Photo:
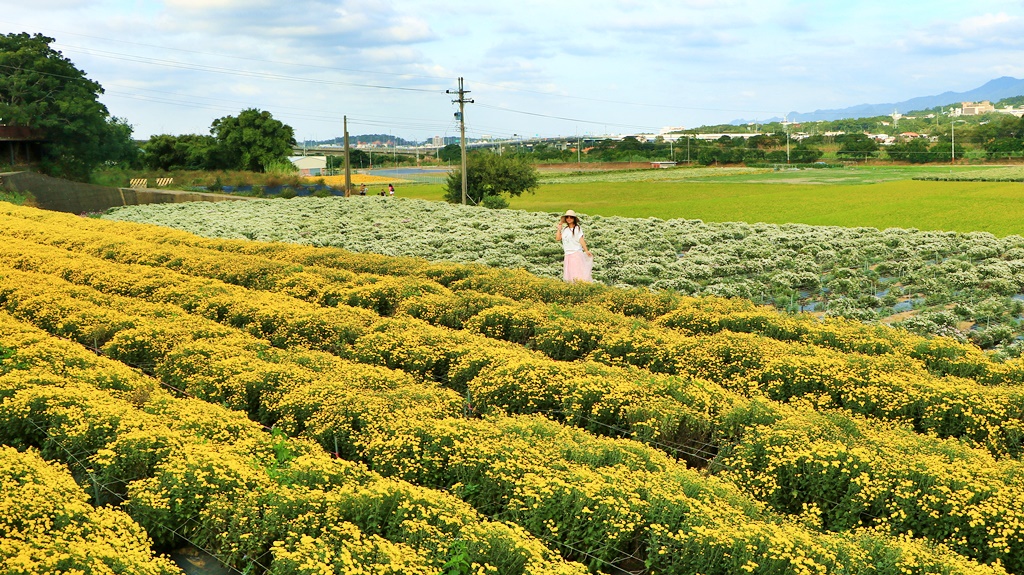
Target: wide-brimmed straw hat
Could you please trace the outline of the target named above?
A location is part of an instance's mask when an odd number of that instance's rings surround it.
[[[573,217],[579,223],[580,219],[574,211],[570,209],[565,212],[560,218],[560,221],[564,223],[567,217]]]

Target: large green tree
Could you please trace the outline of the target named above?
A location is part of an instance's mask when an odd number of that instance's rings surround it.
[[[889,146],[886,151],[890,158],[896,161],[903,161],[911,163],[926,163],[935,160],[933,153],[929,150],[930,146],[926,138],[916,138],[906,142],[898,142]]]
[[[867,135],[862,133],[854,133],[837,136],[835,142],[841,145],[837,153],[840,158],[847,159],[858,159],[865,160],[874,156],[878,149],[878,144],[874,139]]]
[[[138,149],[131,144],[131,127],[123,120],[112,118],[107,109],[98,99],[103,90],[99,83],[91,80],[69,60],[50,46],[54,39],[38,34],[17,33],[0,36],[0,124],[27,127],[44,136],[42,168],[46,173],[86,181],[92,170],[103,163],[120,163],[132,160]]]
[[[293,128],[277,120],[268,112],[250,108],[242,111],[237,117],[228,116],[214,120],[211,126],[211,132],[217,141],[217,167],[262,172],[270,166],[286,161],[296,144]]]
[[[467,158],[467,195],[471,204],[493,207],[504,207],[508,203],[503,196],[518,196],[525,192],[535,190],[539,182],[539,177],[535,168],[524,158],[517,155],[499,155],[486,150],[470,154]],[[462,203],[462,173],[461,168],[450,172],[445,187],[445,199],[454,203]]]
[[[439,150],[438,156],[440,160],[447,162],[461,162],[461,147],[457,144],[448,144]]]
[[[152,136],[144,146],[145,154],[144,158],[146,166],[152,169],[172,170],[176,169],[201,170],[215,168],[214,158],[217,147],[217,143],[213,136],[189,134],[175,136],[163,134]]]

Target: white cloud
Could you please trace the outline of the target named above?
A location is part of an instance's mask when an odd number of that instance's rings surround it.
[[[987,49],[993,47],[1024,47],[1024,18],[1000,12],[975,15],[957,20],[950,20],[939,22],[920,30],[911,30],[906,37],[897,41],[896,45],[907,50],[946,54],[961,53]]]
[[[434,124],[449,125],[452,109],[443,89],[455,87],[454,78],[463,75],[478,102],[531,113],[655,126],[709,123],[768,116],[763,110],[802,111],[884,101],[976,87],[999,75],[1024,76],[1020,55],[1024,39],[1024,4],[1018,1],[988,0],[979,8],[957,0],[908,0],[895,11],[886,3],[826,3],[796,0],[521,0],[510,4],[474,0],[298,0],[287,3],[270,0],[40,0],[29,3],[9,2],[0,21],[0,33],[35,31],[57,38],[69,58],[108,89],[110,110],[138,127],[140,138],[155,130],[180,133],[190,125],[207,129],[212,119],[252,106],[289,118],[298,131],[326,131],[338,109],[358,118],[388,118],[403,109],[407,130],[426,137]],[[578,129],[573,123],[475,106],[471,118],[489,132],[542,133]],[[214,68],[208,72],[160,64],[167,61]],[[371,85],[419,88],[430,92],[373,89]],[[258,75],[246,77],[227,73],[238,70]]]
[[[164,0],[164,5],[173,10],[198,11],[208,11],[212,9],[220,10],[227,9],[235,9],[240,10],[251,9],[255,7],[266,7],[275,5],[273,0]]]

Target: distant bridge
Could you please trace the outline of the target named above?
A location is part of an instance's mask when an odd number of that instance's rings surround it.
[[[385,155],[436,156],[442,146],[429,145],[413,146],[393,146],[389,147],[381,146],[358,146],[350,145],[350,151],[362,151],[372,156],[380,154]],[[530,146],[538,142],[546,142],[565,141],[566,137],[560,138],[542,138],[503,140],[495,140],[468,142],[469,149]],[[340,145],[318,146],[313,147],[293,146],[293,155],[311,155],[340,156],[344,155],[344,147]]]
[[[428,155],[432,156],[436,155],[437,148],[433,146],[426,146],[412,147],[408,146],[386,147],[360,147],[350,146],[351,151],[359,151],[372,155],[391,155],[395,154],[404,155],[417,155],[421,156]],[[309,155],[340,156],[344,155],[344,146],[319,146],[313,147],[293,146],[294,155]]]

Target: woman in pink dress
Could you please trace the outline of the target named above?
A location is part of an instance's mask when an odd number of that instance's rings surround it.
[[[581,281],[592,282],[592,271],[593,257],[587,246],[582,229],[579,223],[579,219],[573,210],[568,210],[561,216],[557,227],[556,240],[561,242],[565,253],[563,266],[564,278],[565,282]]]

